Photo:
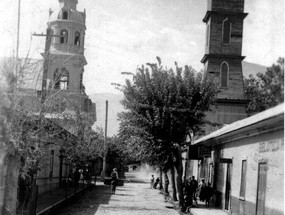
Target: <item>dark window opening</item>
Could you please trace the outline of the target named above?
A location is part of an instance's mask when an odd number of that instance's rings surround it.
[[[60,43],[67,43],[68,41],[68,34],[67,30],[63,29],[65,30],[61,30],[60,35],[61,35],[60,39]]]
[[[221,87],[226,87],[224,88],[228,87],[228,81],[229,65],[225,62],[223,62],[221,66],[220,73],[221,71],[220,77],[221,75]]]
[[[80,33],[79,32],[75,32],[75,34],[74,45],[79,46],[80,46]]]
[[[68,18],[68,13],[69,12],[65,11],[63,13],[62,19],[63,19],[67,20]]]
[[[226,18],[223,22],[223,31],[222,38],[223,44],[229,44],[230,42],[231,26],[231,22],[227,19]]]

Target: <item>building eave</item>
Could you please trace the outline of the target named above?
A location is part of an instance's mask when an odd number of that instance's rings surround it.
[[[216,58],[221,59],[237,59],[242,61],[243,59],[244,61],[245,56],[235,55],[228,55],[212,54],[205,54],[201,60],[201,61],[199,62],[204,63],[208,60],[207,59],[211,58],[218,59]]]
[[[242,17],[243,20],[248,14],[248,13],[239,12],[235,12],[219,11],[207,11],[202,21],[206,23],[208,22],[209,18],[213,15],[219,15],[234,16],[238,16]]]

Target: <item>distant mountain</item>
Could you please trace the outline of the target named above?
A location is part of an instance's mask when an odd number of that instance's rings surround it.
[[[108,111],[107,136],[112,136],[117,134],[119,127],[119,122],[117,119],[117,114],[120,112],[124,111],[124,109],[120,102],[123,98],[123,94],[102,93],[98,94],[93,94],[89,95],[89,97],[92,101],[92,102],[96,103],[96,110],[97,120],[93,126],[93,129],[96,129],[96,127],[102,127],[104,131],[105,127],[105,123],[106,107],[106,100],[108,100]]]
[[[257,73],[265,73],[267,71],[267,67],[262,65],[257,64],[244,61],[242,61],[243,75],[244,77],[248,78],[250,74],[254,75],[255,77]]]

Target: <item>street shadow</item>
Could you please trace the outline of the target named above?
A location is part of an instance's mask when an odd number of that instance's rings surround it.
[[[135,195],[123,194],[114,194],[117,196],[133,196]]]
[[[64,204],[59,208],[55,211],[53,211],[49,214],[56,215],[62,215],[71,214],[69,215],[78,214],[82,214],[82,211],[84,211],[84,215],[94,215],[97,211],[100,206],[100,205],[104,204],[104,205],[108,204],[110,200],[112,195],[110,189],[110,185],[98,184],[90,191],[86,191],[81,195],[80,195],[75,198]],[[117,200],[113,200],[111,201],[115,201]]]

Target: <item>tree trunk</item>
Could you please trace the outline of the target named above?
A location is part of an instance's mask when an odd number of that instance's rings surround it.
[[[162,175],[162,170],[160,167],[159,178],[160,178],[159,185],[159,189],[162,190],[163,188]]]
[[[168,189],[169,183],[169,179],[167,173],[168,172],[164,172],[164,177],[165,181],[164,179],[165,183],[164,191],[167,195],[169,193]]]
[[[5,106],[4,107],[1,103],[0,108],[0,214],[7,215],[12,215],[16,214],[17,202],[18,175],[19,169],[19,165],[17,155],[17,151],[16,153],[13,145],[10,141],[6,127],[9,116],[8,112]]]
[[[7,165],[5,194],[4,201],[4,209],[3,214],[8,215],[12,215],[16,214],[17,202],[17,195],[18,183],[19,165],[19,161],[16,155],[7,154],[9,155],[6,155],[5,164]]]
[[[172,193],[173,201],[177,201],[177,193],[176,188],[175,175],[175,171],[174,167],[175,166],[171,167],[171,175],[172,189]]]
[[[178,192],[179,202],[179,206],[182,207],[183,207],[184,203],[184,198],[182,182],[183,173],[183,169],[181,153],[180,147],[178,148],[177,161],[175,167],[177,171],[177,175],[176,180]]]

